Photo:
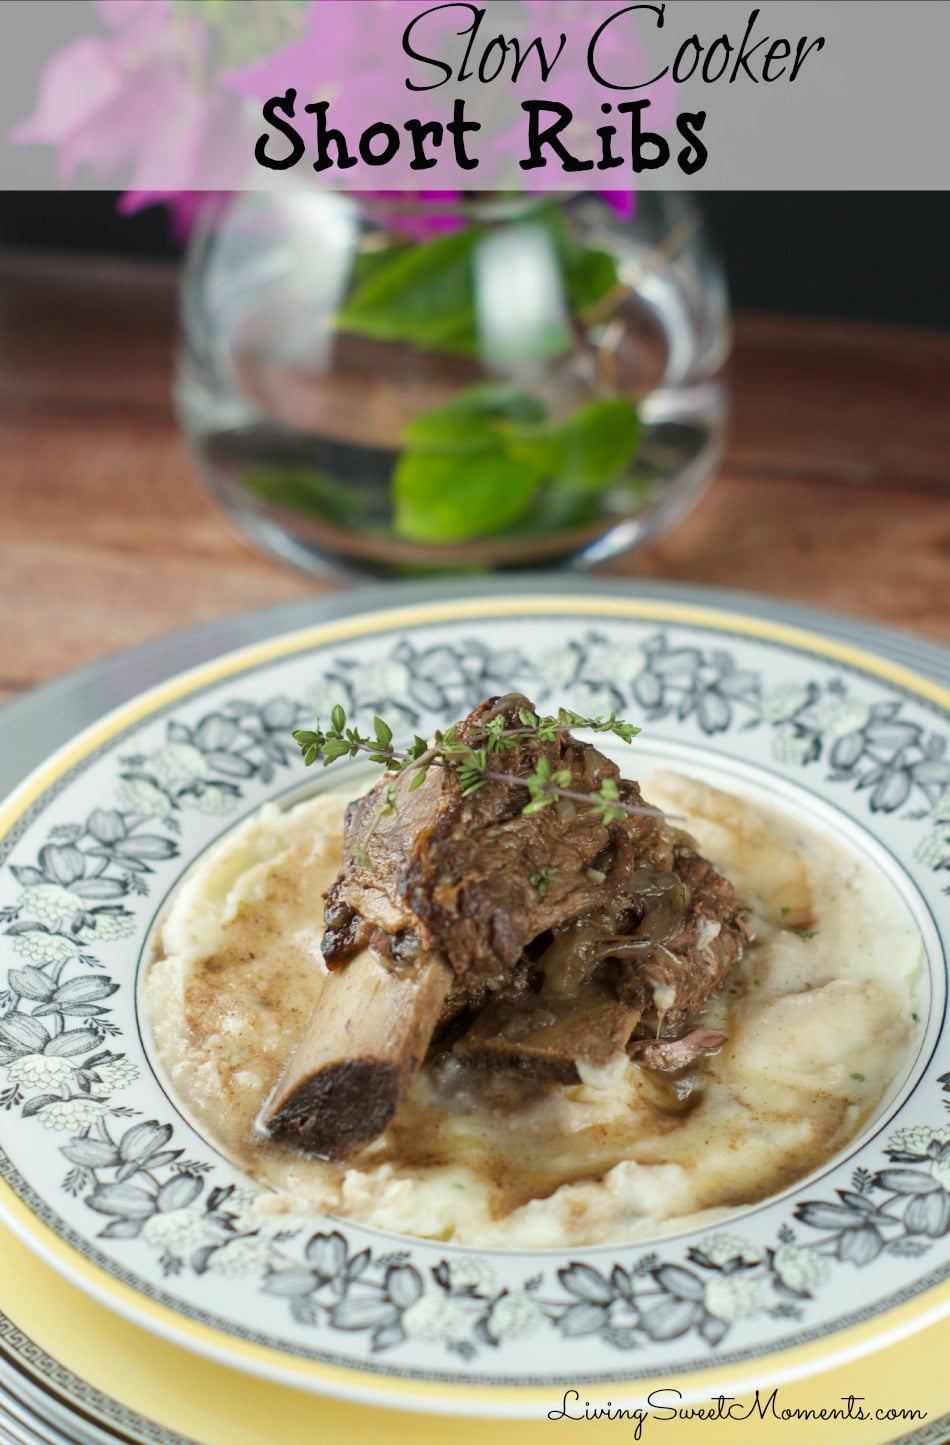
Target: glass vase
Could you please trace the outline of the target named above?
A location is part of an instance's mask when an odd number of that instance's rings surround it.
[[[587,569],[651,537],[694,499],[719,459],[727,406],[723,369],[731,342],[725,281],[695,205],[679,195],[526,197],[504,194],[463,201],[277,192],[238,194],[204,217],[192,238],[183,273],[176,399],[178,414],[208,487],[253,544],[313,574],[342,577],[560,566]]]

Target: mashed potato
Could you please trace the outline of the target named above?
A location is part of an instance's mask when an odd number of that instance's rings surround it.
[[[174,1091],[200,1131],[263,1185],[260,1212],[324,1210],[387,1230],[474,1245],[525,1248],[619,1242],[659,1235],[768,1197],[821,1164],[853,1137],[875,1110],[908,1057],[923,953],[918,934],[893,888],[863,861],[783,813],[772,812],[685,778],[667,774],[652,779],[647,796],[687,821],[703,852],[732,882],[759,919],[759,936],[724,989],[705,1008],[701,1023],[728,1036],[727,1045],[680,1076],[661,1078],[632,1063],[574,1086],[547,1086],[515,1075],[474,1073],[452,1058],[424,1070],[387,1132],[343,1165],[302,1158],[261,1138],[253,1123],[311,1015],[326,974],[320,949],[323,893],[340,867],[344,795],[324,795],[283,813],[271,804],[227,836],[189,875],[165,918],[144,989],[156,1050]]]

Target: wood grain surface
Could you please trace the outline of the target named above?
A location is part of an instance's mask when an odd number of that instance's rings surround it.
[[[169,391],[175,327],[175,273],[166,267],[7,254],[0,264],[0,699],[114,650],[188,624],[315,593],[321,585],[251,551],[205,494],[174,422]],[[652,545],[609,566],[610,575],[664,578],[742,588],[882,622],[934,639],[950,640],[950,335],[784,318],[739,317],[733,370],[734,420],[722,471],[693,511]]]

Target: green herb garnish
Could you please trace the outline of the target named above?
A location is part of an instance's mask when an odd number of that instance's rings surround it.
[[[538,894],[539,898],[545,897],[551,885],[558,881],[559,873],[557,867],[545,867],[530,875],[529,881]]]
[[[423,785],[432,766],[456,772],[463,796],[472,795],[491,780],[526,789],[529,797],[521,811],[532,814],[563,798],[588,805],[606,826],[629,815],[663,816],[657,810],[629,805],[621,800],[617,780],[607,777],[596,791],[587,794],[571,788],[572,775],[568,770],[553,770],[549,758],[540,758],[533,773],[523,777],[508,773],[495,763],[528,737],[553,742],[559,733],[577,728],[612,735],[629,744],[641,729],[611,715],[589,718],[562,707],[555,716],[541,716],[523,707],[513,728],[502,713],[485,725],[482,745],[476,748],[458,739],[456,726],[435,734],[430,743],[417,735],[408,747],[394,747],[392,729],[379,717],[374,718],[372,735],[348,725],[345,711],[339,704],[333,708],[329,727],[295,730],[293,734],[307,767],[320,760],[325,767],[342,758],[362,755],[400,776],[387,786],[376,817],[394,812],[398,806],[400,786],[410,792]],[[544,869],[530,879],[541,895],[555,878],[555,869]],[[363,866],[372,867],[364,848],[357,848],[354,855]]]

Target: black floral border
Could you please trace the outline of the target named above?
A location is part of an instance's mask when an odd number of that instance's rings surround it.
[[[174,1125],[142,1120],[120,1131],[106,1122],[134,1114],[111,1097],[125,1086],[124,1055],[102,1046],[112,1031],[107,1001],[118,988],[89,949],[122,936],[131,915],[123,900],[146,891],[154,866],[177,855],[178,815],[184,809],[223,813],[238,805],[247,781],[268,782],[296,756],[288,732],[309,714],[305,704],[280,696],[260,706],[235,698],[189,728],[170,718],[162,749],[121,758],[116,809],[97,808],[82,824],[55,830],[32,865],[11,868],[25,900],[0,916],[27,964],[9,971],[0,1004],[0,1063],[14,1079],[0,1105],[33,1116],[84,1121],[61,1151],[72,1165],[63,1187],[105,1218],[101,1238],[144,1238],[159,1249],[162,1273],[256,1273],[262,1292],[285,1299],[296,1323],[368,1335],[372,1353],[390,1351],[409,1339],[438,1340],[463,1361],[548,1325],[566,1338],[595,1337],[620,1352],[689,1335],[717,1347],[738,1320],[759,1312],[797,1321],[832,1259],[863,1268],[884,1252],[916,1257],[950,1231],[950,1130],[917,1129],[915,1140],[886,1150],[894,1168],[858,1172],[836,1202],[813,1200],[797,1206],[795,1219],[822,1236],[802,1244],[786,1224],[772,1247],[759,1251],[731,1234],[714,1234],[704,1249],[689,1249],[690,1268],[647,1251],[629,1269],[617,1262],[608,1274],[577,1260],[556,1272],[562,1293],[544,1289],[540,1273],[513,1292],[456,1259],[443,1259],[426,1275],[409,1262],[409,1251],[351,1250],[344,1233],[250,1227],[234,1185],[206,1187],[211,1167],[173,1147]],[[414,729],[427,718],[445,722],[516,680],[541,701],[567,688],[575,704],[627,711],[632,703],[647,721],[693,719],[703,734],[771,726],[774,750],[788,763],[826,765],[829,780],[865,792],[871,812],[893,813],[917,803],[904,817],[930,825],[917,857],[935,870],[950,868],[950,771],[945,738],[905,718],[902,701],[866,706],[853,698],[842,678],[763,692],[761,676],[736,667],[732,653],[673,642],[670,630],[660,627],[625,649],[594,628],[539,664],[516,649],[493,650],[476,638],[424,647],[404,638],[371,666],[342,651],[325,671],[309,701],[324,708],[339,700],[357,717],[380,711]],[[150,817],[170,836],[148,831]],[[613,665],[597,666],[605,648]]]

